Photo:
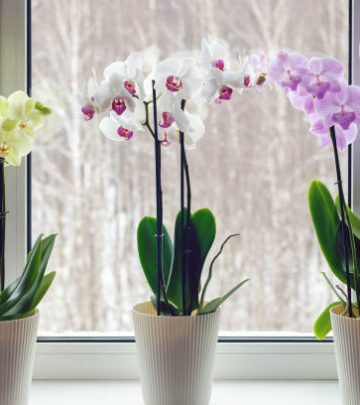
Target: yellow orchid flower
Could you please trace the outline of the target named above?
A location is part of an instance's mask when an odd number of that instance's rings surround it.
[[[20,166],[22,157],[27,155],[31,150],[33,139],[32,137],[18,130],[12,131],[5,131],[0,129],[0,157],[4,159],[6,165],[15,166]]]

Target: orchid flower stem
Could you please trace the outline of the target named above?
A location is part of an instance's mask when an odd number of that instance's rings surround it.
[[[360,297],[359,272],[358,261],[357,257],[355,241],[351,223],[349,215],[348,210],[345,203],[345,210],[346,222],[348,227],[350,240],[351,253],[352,261],[352,265],[354,277],[355,295],[356,295],[357,307],[360,308]]]
[[[150,102],[144,102],[145,110],[145,122],[141,125],[143,125],[147,128],[154,139],[155,139],[155,134],[153,129],[151,128],[149,120],[149,107]]]
[[[353,317],[352,303],[351,288],[351,281],[349,265],[349,257],[348,246],[346,240],[346,229],[345,212],[346,208],[344,194],[342,184],[341,170],[339,160],[336,138],[335,129],[333,125],[330,129],[330,135],[332,142],[334,153],[338,187],[340,206],[341,224],[342,232],[343,249],[345,260],[346,283],[347,289],[347,297],[349,309],[349,317]]]
[[[166,294],[164,290],[163,271],[163,209],[162,196],[161,173],[161,145],[158,138],[157,115],[157,107],[156,96],[155,81],[152,81],[153,110],[154,116],[154,135],[155,157],[156,186],[156,201],[157,223],[157,232],[156,236],[157,240],[157,253],[156,257],[157,273],[157,316],[161,315],[161,292],[163,291],[165,299]]]
[[[181,208],[180,212],[181,232],[180,236],[181,252],[181,269],[182,291],[182,312],[185,317],[187,311],[186,304],[186,278],[185,257],[184,253],[185,249],[184,242],[185,244],[185,234],[184,236],[185,222],[184,208],[185,206],[185,191],[184,184],[185,180],[184,175],[184,156],[183,152],[184,146],[184,133],[180,131],[180,204]]]
[[[186,302],[187,274],[189,266],[189,256],[191,253],[191,247],[189,244],[189,232],[191,213],[191,188],[189,168],[187,160],[184,142],[184,133],[180,131],[180,172],[181,194],[181,244],[182,248],[181,261],[182,289],[183,315],[187,315],[190,309],[186,307]],[[186,219],[185,216],[185,180],[186,182],[186,190],[187,202]],[[181,100],[181,109],[185,110],[186,100]]]
[[[0,158],[0,288],[2,293],[5,287],[5,236],[6,214],[5,186],[4,169],[5,162],[4,158]]]
[[[190,223],[191,213],[191,189],[190,176],[186,153],[185,148],[184,148],[182,152],[183,153],[184,171],[185,172],[187,191],[186,189],[187,197],[187,212],[186,223],[187,227]]]

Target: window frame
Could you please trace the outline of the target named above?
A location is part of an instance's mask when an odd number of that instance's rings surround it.
[[[336,379],[336,369],[332,338],[318,343],[314,337],[264,337],[220,337],[217,352],[215,378],[223,379]],[[138,378],[135,343],[134,337],[38,337],[35,367],[35,378],[47,379],[112,379],[116,378],[127,379]],[[23,89],[31,93],[31,0],[0,0],[0,94],[6,95],[17,89]],[[12,208],[8,216],[6,240],[7,272],[7,283],[16,278],[21,272],[27,248],[31,245],[31,156],[18,168],[6,168],[8,206]],[[360,0],[349,0],[349,82],[360,84],[360,57],[359,53],[360,33]],[[360,156],[360,142],[355,142],[354,146],[349,148],[349,200],[356,211],[360,213],[360,158],[354,160],[354,156]]]

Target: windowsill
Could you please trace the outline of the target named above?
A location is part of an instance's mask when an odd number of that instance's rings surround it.
[[[317,405],[322,402],[331,405],[340,405],[340,400],[337,380],[330,381],[215,381],[213,392],[213,398],[210,405],[224,405],[238,403],[249,405],[265,404],[270,405],[288,405],[290,400],[291,405]],[[31,395],[30,405],[65,405],[99,405],[116,405],[120,403],[126,403],[126,405],[142,405],[140,386],[137,381],[46,381],[36,380],[33,384]]]

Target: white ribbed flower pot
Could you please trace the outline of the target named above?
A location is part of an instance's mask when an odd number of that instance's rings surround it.
[[[36,310],[36,314],[30,317],[17,320],[0,322],[0,405],[28,405],[29,392],[32,376],[38,326],[39,314]]]
[[[336,360],[342,400],[342,405],[360,405],[360,318],[350,318],[347,316],[341,316],[344,307],[338,306],[332,309],[330,313],[334,337]]]
[[[150,302],[146,302],[135,306],[133,312],[135,335],[139,361],[140,373],[144,404],[149,405],[209,405],[214,369],[215,355],[218,333],[220,312],[198,316],[157,316]]]

